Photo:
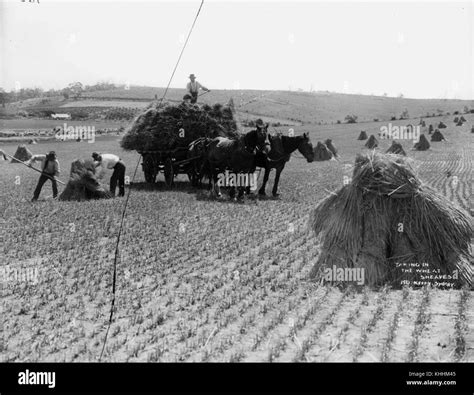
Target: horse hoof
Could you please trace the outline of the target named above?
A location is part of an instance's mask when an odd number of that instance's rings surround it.
[[[274,193],[272,194],[274,198],[277,198],[281,195],[278,193]]]

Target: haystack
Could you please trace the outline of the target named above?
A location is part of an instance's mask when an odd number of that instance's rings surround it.
[[[433,129],[434,129],[432,124],[430,124],[429,127],[429,133],[430,135],[433,131]]]
[[[365,131],[361,131],[359,136],[358,139],[359,140],[366,140],[368,138],[366,133]]]
[[[440,122],[438,126],[438,128],[446,128],[447,126],[442,122]]]
[[[460,120],[460,121],[465,122],[466,122],[466,120],[463,115],[462,117],[461,115]]]
[[[11,162],[12,163],[20,163],[17,161],[25,162],[29,160],[33,155],[31,151],[23,144],[18,146],[16,151]],[[15,159],[18,159],[18,161],[16,160]]]
[[[459,121],[459,117],[455,117],[453,121],[454,123],[458,123]]]
[[[463,121],[461,120],[459,120],[456,124],[456,126],[462,126],[463,125]]]
[[[64,190],[59,196],[59,200],[74,201],[78,201],[94,199],[107,199],[113,197],[111,193],[102,187],[96,178],[94,162],[91,160],[76,159],[71,165],[70,178]]]
[[[165,104],[161,106],[154,104],[136,118],[124,136],[121,142],[122,149],[143,151],[152,150],[168,150],[180,147],[186,147],[193,141],[201,137],[214,137],[221,136],[234,137],[238,135],[236,123],[232,109],[228,106],[217,104],[213,106],[184,103],[177,105]]]
[[[439,142],[445,140],[445,139],[442,133],[437,129],[433,134],[431,137],[431,141],[434,142]]]
[[[327,147],[332,153],[335,156],[333,157],[337,157],[337,150],[333,144],[331,139],[326,139],[324,143]]]
[[[318,141],[317,145],[314,149],[314,160],[317,161],[323,161],[330,160],[334,157],[332,152],[325,144]]]
[[[418,142],[414,144],[414,149],[420,151],[424,151],[429,149],[430,148],[430,144],[424,134],[421,134]]]
[[[372,149],[378,147],[378,142],[374,135],[371,135],[365,145],[366,148]]]
[[[37,144],[37,143],[35,139],[30,139],[28,142],[28,144],[34,144],[32,145]]]
[[[471,133],[474,133],[474,126],[472,126],[471,129]]]
[[[473,222],[468,213],[457,207],[450,201],[420,181],[406,158],[396,155],[373,153],[357,156],[351,183],[326,197],[310,214],[310,224],[316,235],[322,235],[322,251],[309,276],[318,280],[324,277],[328,270],[364,269],[365,285],[374,286],[389,284],[398,288],[407,283],[415,288],[429,283],[441,287],[440,282],[451,282],[455,288],[465,285],[472,286],[473,269],[470,264],[470,243],[473,232]],[[427,279],[422,276],[432,276]]]
[[[392,141],[392,145],[387,149],[386,153],[390,153],[400,155],[406,156],[406,153],[400,143],[396,141]]]

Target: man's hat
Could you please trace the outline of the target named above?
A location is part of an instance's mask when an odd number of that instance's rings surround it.
[[[195,78],[197,77],[193,74],[191,74],[190,73],[189,78]]]
[[[52,156],[56,156],[56,155],[55,151],[51,151],[47,154],[51,157]]]
[[[101,155],[97,152],[93,152],[92,154],[92,158],[95,158],[100,156]]]
[[[263,127],[264,125],[263,120],[262,122],[262,118],[261,120],[260,118],[255,121],[256,126],[258,126]]]

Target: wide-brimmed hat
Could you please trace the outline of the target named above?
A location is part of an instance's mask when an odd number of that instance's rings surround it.
[[[189,78],[195,78],[197,77],[193,74],[191,74],[190,73]]]

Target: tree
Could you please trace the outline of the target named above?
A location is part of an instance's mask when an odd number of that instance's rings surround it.
[[[352,114],[353,115],[347,115],[345,118],[346,123],[356,123],[358,118],[356,115]]]

